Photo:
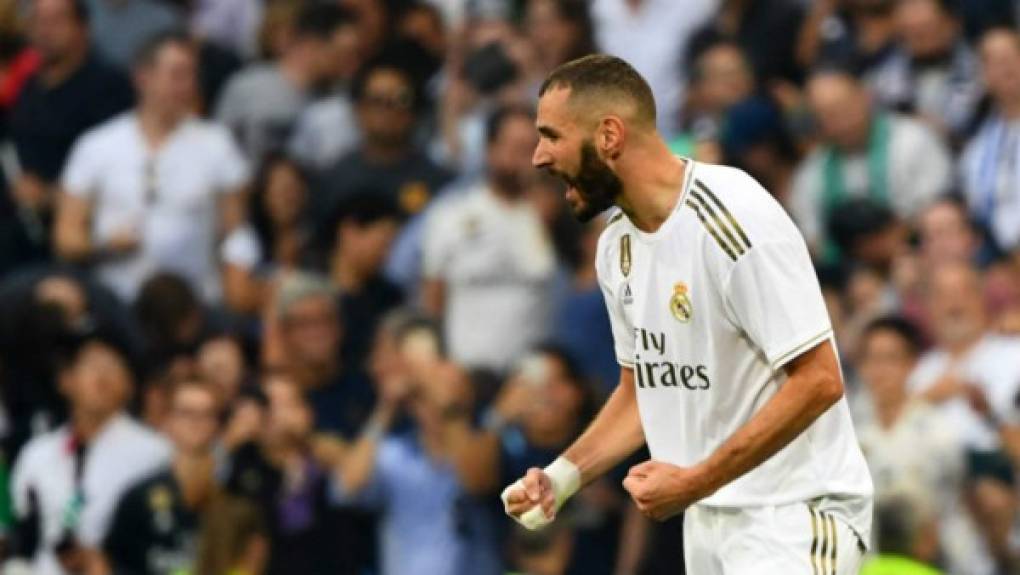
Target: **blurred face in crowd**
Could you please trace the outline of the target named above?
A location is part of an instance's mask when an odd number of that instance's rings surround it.
[[[218,400],[215,390],[203,384],[190,382],[174,390],[166,425],[166,431],[178,451],[193,455],[202,455],[210,452],[217,437],[218,426]]]
[[[182,117],[194,109],[197,93],[197,58],[193,47],[179,42],[168,42],[158,49],[151,61],[140,66],[136,73],[136,84],[140,97],[141,105],[169,116]]]
[[[303,442],[312,431],[314,424],[314,416],[304,397],[298,384],[292,379],[278,373],[267,378],[263,385],[269,404],[268,421],[266,431],[266,435],[270,442],[277,444],[291,444]]]
[[[363,137],[366,143],[387,148],[397,148],[406,146],[409,142],[414,120],[413,108],[415,95],[409,77],[396,69],[382,68],[371,72],[357,106],[358,117]]]
[[[988,90],[994,99],[1001,103],[1009,103],[1015,106],[1020,99],[1020,37],[1014,32],[1003,30],[994,30],[985,35],[982,39],[980,45],[980,51],[984,80]]]
[[[353,12],[356,16],[360,46],[360,53],[367,56],[375,53],[383,43],[386,37],[388,13],[382,0],[341,0],[342,5]]]
[[[331,80],[348,80],[353,77],[361,62],[360,43],[357,27],[352,24],[339,26],[331,35],[326,49],[322,51],[324,60],[325,76]]]
[[[866,146],[869,132],[871,116],[871,105],[870,98],[862,86],[851,77],[841,73],[822,73],[812,78],[807,85],[808,100],[819,129],[824,140],[844,150],[857,151]]]
[[[431,4],[419,4],[412,7],[403,15],[399,25],[400,36],[414,40],[437,58],[443,58],[446,52],[447,42],[447,35],[441,15]]]
[[[862,342],[858,362],[859,372],[863,381],[868,388],[874,401],[881,403],[898,399],[905,393],[907,380],[916,363],[916,357],[909,342],[904,339],[901,334],[893,330],[879,328],[866,335]]]
[[[536,125],[541,137],[532,157],[532,164],[563,180],[567,184],[566,199],[577,220],[587,222],[613,205],[623,189],[622,181],[599,155],[594,142],[594,135],[582,129],[576,113],[572,113],[569,102],[570,88],[549,88],[539,101]]]
[[[738,46],[729,44],[720,44],[706,51],[698,60],[696,90],[700,104],[705,111],[714,114],[720,114],[739,102],[752,95],[754,88],[754,78],[746,59]]]
[[[290,228],[297,224],[306,201],[306,183],[294,164],[288,161],[278,161],[271,168],[267,177],[263,199],[263,208],[273,226],[279,228]]]
[[[549,354],[540,355],[543,367],[542,377],[530,382],[534,386],[533,401],[525,414],[524,424],[529,436],[560,436],[576,429],[584,397],[577,382],[572,381],[565,365],[557,356]]]
[[[338,232],[338,245],[358,271],[366,277],[370,277],[379,272],[384,264],[399,230],[399,224],[396,219],[385,218],[363,224],[350,220],[345,220],[340,224]]]
[[[966,212],[963,207],[952,202],[942,201],[931,206],[921,214],[918,225],[920,234],[922,252],[928,264],[937,265],[948,263],[966,263],[970,262],[977,248],[977,239],[972,229]]]
[[[87,318],[88,310],[88,302],[86,293],[78,282],[68,277],[59,275],[46,278],[37,284],[34,290],[35,300],[41,303],[54,303],[62,309],[66,320],[70,325],[78,325]]]
[[[948,347],[953,347],[970,344],[983,334],[987,326],[987,319],[983,294],[983,285],[978,271],[965,264],[947,264],[933,270],[929,279],[928,314],[939,344]]]
[[[69,401],[74,413],[96,419],[102,419],[113,415],[122,409],[128,400],[131,391],[132,379],[128,366],[124,359],[116,350],[100,342],[90,342],[79,352],[74,362],[62,375],[60,384],[62,391]]]
[[[514,113],[502,121],[494,140],[488,145],[487,154],[488,171],[490,180],[499,193],[515,197],[520,195],[534,175],[534,171],[531,165],[531,155],[536,145],[537,141],[532,118],[526,114]]]
[[[319,367],[330,365],[335,361],[340,342],[340,334],[339,319],[336,305],[332,298],[325,296],[311,296],[293,303],[281,321],[284,343],[288,358],[295,364]]]
[[[85,23],[78,20],[75,15],[71,0],[34,0],[28,23],[28,35],[33,46],[39,53],[45,66],[53,64],[82,53],[87,49],[88,39],[88,31]]]
[[[201,379],[209,384],[224,404],[230,404],[239,392],[245,372],[245,364],[242,349],[235,339],[223,337],[211,340],[202,345],[197,354],[196,362],[199,375]]]
[[[909,54],[915,58],[928,58],[946,55],[953,47],[959,35],[959,24],[951,15],[943,11],[936,0],[901,0],[896,9],[897,28],[900,38]]]
[[[549,66],[559,65],[568,59],[576,45],[581,42],[581,36],[583,32],[577,25],[564,18],[555,0],[532,0],[527,4],[526,19],[526,32],[543,62]]]

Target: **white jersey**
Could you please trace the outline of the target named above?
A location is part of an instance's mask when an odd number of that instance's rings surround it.
[[[753,178],[736,169],[687,161],[686,181],[675,210],[654,234],[641,232],[622,213],[613,218],[598,242],[597,271],[611,319],[618,363],[634,370],[638,405],[651,458],[684,467],[703,462],[772,398],[786,379],[784,364],[834,336],[803,237],[777,202]],[[826,497],[847,502],[847,520],[866,539],[870,526],[872,485],[867,466],[857,443],[845,397],[773,457],[699,503],[711,506],[734,507],[777,505]]]

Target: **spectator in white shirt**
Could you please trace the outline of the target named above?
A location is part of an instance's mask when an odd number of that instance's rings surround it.
[[[238,225],[241,218],[241,190],[248,180],[248,168],[228,132],[223,127],[195,118],[193,112],[196,93],[196,53],[186,36],[167,34],[154,39],[140,55],[135,67],[135,81],[139,96],[139,107],[90,131],[76,143],[62,178],[63,193],[58,205],[54,242],[58,255],[66,260],[94,264],[98,277],[126,301],[133,302],[142,283],[157,271],[170,271],[185,277],[206,303],[218,302],[221,292],[217,247],[218,239]]]
[[[37,547],[31,552],[35,575],[60,575],[88,570],[95,559],[95,550],[102,541],[119,497],[129,486],[168,463],[170,455],[170,445],[162,438],[125,415],[124,408],[131,395],[133,382],[128,363],[117,347],[101,338],[93,337],[86,340],[74,350],[60,376],[60,388],[70,404],[70,422],[56,430],[37,437],[28,443],[15,464],[11,482],[15,513],[23,529],[21,541],[36,535]]]
[[[530,110],[521,106],[498,109],[489,122],[487,151],[487,178],[462,195],[453,197],[437,206],[426,221],[423,248],[423,300],[428,312],[444,319],[445,337],[452,359],[471,367],[501,371],[510,367],[521,355],[548,335],[550,288],[555,271],[554,251],[536,209],[523,197],[529,179],[535,176],[529,160],[537,140]]]

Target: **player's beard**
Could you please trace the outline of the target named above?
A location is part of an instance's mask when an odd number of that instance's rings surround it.
[[[592,141],[585,141],[581,147],[581,165],[576,176],[571,177],[564,175],[564,179],[575,189],[582,201],[572,207],[574,217],[580,222],[585,223],[614,205],[618,196],[622,193],[623,187],[622,181],[618,178],[609,166],[599,158]]]

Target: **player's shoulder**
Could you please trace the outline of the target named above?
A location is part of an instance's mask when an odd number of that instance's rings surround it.
[[[803,241],[796,227],[784,209],[766,189],[747,173],[737,168],[695,162],[681,208],[688,210],[700,224],[697,231],[713,241],[731,259],[735,261],[759,244],[786,240]]]

